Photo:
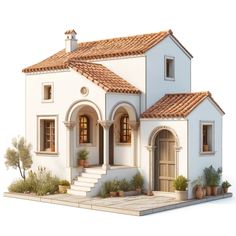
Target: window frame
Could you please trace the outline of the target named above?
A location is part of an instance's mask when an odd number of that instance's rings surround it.
[[[57,155],[58,153],[58,116],[56,115],[52,115],[54,116],[37,116],[37,149],[36,153],[38,154],[42,154]],[[54,151],[46,150],[42,150],[42,146],[46,145],[45,144],[45,125],[44,123],[42,128],[42,122],[46,122],[44,121],[54,121]]]
[[[175,73],[176,75],[175,70],[175,57],[171,56],[164,56],[164,79],[170,81],[175,81]],[[167,74],[167,60],[172,60],[173,62],[173,77],[168,77]]]
[[[213,121],[200,121],[200,154],[203,155],[214,155],[215,153],[215,122]],[[211,126],[211,145],[212,147],[210,151],[205,151],[203,150],[204,140],[203,127],[206,126]]]
[[[42,103],[50,103],[54,102],[54,84],[51,82],[45,82],[47,83],[42,83]],[[49,87],[50,85],[51,89],[51,98],[49,99],[45,99],[45,87]]]
[[[91,120],[89,116],[85,114],[84,115],[80,115],[78,118],[78,135],[79,133],[78,138],[79,139],[78,142],[79,140],[78,144],[81,145],[87,145],[92,143],[91,140]],[[82,133],[81,129],[86,130],[87,130],[87,142],[81,142],[81,131]],[[87,128],[82,128],[81,125],[81,117],[83,117],[87,119]]]
[[[122,144],[131,144],[131,128],[129,124],[129,116],[126,114],[122,114],[119,120],[120,131],[119,129],[119,143]],[[124,120],[124,119],[126,119],[125,123]],[[125,139],[123,138],[126,137]]]

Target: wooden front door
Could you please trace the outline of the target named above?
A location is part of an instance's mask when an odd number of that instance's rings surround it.
[[[109,129],[109,163],[110,165],[114,165],[114,136],[113,132],[114,132],[113,124],[112,124]],[[103,128],[99,123],[99,165],[102,165],[103,163],[104,147],[103,145],[104,141],[103,132]]]
[[[171,192],[175,191],[174,190],[173,185],[173,180],[175,179],[176,175],[176,161],[175,142],[175,138],[173,134],[169,131],[167,130],[163,130],[158,133],[158,134],[156,138],[156,146],[157,148],[155,153],[154,162],[154,189],[158,191]]]

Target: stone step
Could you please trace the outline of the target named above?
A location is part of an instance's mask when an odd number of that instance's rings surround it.
[[[101,168],[84,168],[84,172],[87,173],[100,174],[100,175],[105,174],[106,174],[106,170],[104,170]]]
[[[86,182],[74,181],[73,185],[84,187],[94,187],[95,183]]]
[[[88,194],[84,191],[80,191],[71,189],[69,189],[68,188],[67,193],[73,195],[82,196],[86,197],[87,195]]]
[[[91,178],[97,179],[101,178],[102,175],[101,174],[89,173],[85,172],[84,174],[84,171],[81,175],[82,177]]]
[[[97,183],[98,181],[98,179],[92,178],[83,177],[79,177],[77,178],[79,182],[93,183]]]
[[[87,192],[91,191],[91,187],[80,186],[76,185],[71,185],[71,189],[74,190],[79,191],[83,191]]]

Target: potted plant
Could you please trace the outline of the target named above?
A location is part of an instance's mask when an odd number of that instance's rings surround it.
[[[119,180],[115,179],[111,181],[110,186],[110,197],[115,197],[119,196],[119,191],[118,193],[119,187]]]
[[[88,165],[87,161],[89,153],[88,150],[84,149],[82,149],[78,151],[77,155],[78,159],[77,158],[78,162],[78,166],[85,167],[89,166]]]
[[[176,201],[177,200],[183,201],[188,199],[188,194],[187,190],[188,184],[188,179],[185,177],[181,175],[179,176],[175,179],[173,183],[173,187],[175,188],[176,197]]]
[[[221,187],[222,185],[223,193],[227,193],[228,192],[228,188],[232,186],[231,185],[227,180],[225,181],[223,181]]]
[[[207,166],[204,170],[204,173],[206,185],[206,194],[207,196],[211,196],[211,187],[212,171],[212,166],[208,167]]]
[[[118,188],[119,195],[120,197],[124,197],[125,196],[125,192],[126,192],[130,189],[130,185],[129,181],[125,180],[127,179],[123,179],[119,181]]]
[[[143,176],[138,172],[136,175],[134,175],[131,181],[131,183],[134,187],[138,194],[141,194],[144,182]]]
[[[206,196],[205,191],[206,191],[203,186],[204,186],[204,183],[203,176],[199,176],[197,179],[192,182],[192,185],[194,185],[193,190],[195,194],[196,199],[201,199]]]
[[[59,193],[67,193],[67,189],[71,188],[70,187],[70,183],[66,180],[60,180],[58,187],[59,189]]]

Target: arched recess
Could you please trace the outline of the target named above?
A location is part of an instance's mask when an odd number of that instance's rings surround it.
[[[151,181],[152,189],[158,191],[170,192],[174,191],[173,186],[173,181],[178,174],[178,154],[180,149],[179,144],[179,139],[174,129],[165,126],[161,126],[154,129],[149,137],[149,144],[152,148],[150,167],[151,173]]]
[[[132,121],[137,121],[137,113],[135,107],[131,104],[127,102],[121,102],[117,104],[111,109],[110,117],[109,115],[109,120],[114,120],[114,115],[115,117],[116,111],[120,108],[124,108],[127,112],[129,116],[129,120]]]
[[[92,107],[96,112],[98,117],[98,120],[102,120],[102,115],[101,111],[98,106],[94,103],[88,100],[80,100],[75,102],[69,107],[69,108],[66,114],[65,118],[65,122],[72,122],[76,121],[77,114],[80,109],[86,106]]]

